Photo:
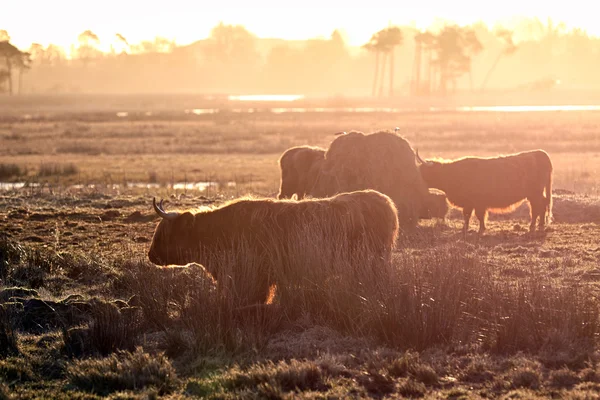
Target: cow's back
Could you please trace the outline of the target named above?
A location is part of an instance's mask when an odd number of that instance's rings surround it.
[[[450,201],[455,204],[477,207],[483,205],[488,208],[504,208],[519,202],[534,192],[539,191],[541,171],[549,161],[547,154],[540,149],[516,154],[491,158],[469,157],[447,164],[446,179],[448,180],[446,193]]]

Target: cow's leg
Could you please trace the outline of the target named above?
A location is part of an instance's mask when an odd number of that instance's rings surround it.
[[[473,208],[471,207],[464,207],[463,210],[464,224],[463,229],[463,233],[465,237],[467,233],[469,228],[469,222],[473,212]]]
[[[544,206],[545,200],[542,196],[541,200],[538,196],[532,196],[528,198],[530,205],[530,212],[531,218],[529,230],[532,234],[536,229],[536,221],[539,216],[540,219],[540,230],[544,229],[545,222],[544,220],[545,208]]]
[[[479,230],[479,234],[482,235],[486,229],[485,225],[487,213],[487,209],[483,208],[477,208],[476,210],[475,208],[475,213],[479,221],[480,225]]]

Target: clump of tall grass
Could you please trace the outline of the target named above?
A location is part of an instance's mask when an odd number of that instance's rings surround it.
[[[0,163],[0,179],[8,179],[21,176],[25,174],[27,172],[26,171],[16,164],[10,163]]]
[[[73,163],[68,163],[64,164],[58,163],[41,163],[38,172],[38,176],[42,177],[57,176],[62,176],[75,175],[79,172],[79,168]]]
[[[19,353],[19,351],[16,334],[13,328],[13,324],[10,317],[9,313],[6,311],[4,306],[0,303],[0,359],[11,355],[15,355]]]
[[[80,302],[80,306],[87,316],[89,322],[87,326],[68,329],[63,328],[63,336],[66,350],[70,355],[78,356],[98,354],[106,356],[118,350],[134,350],[136,339],[140,331],[141,322],[139,316],[137,307],[131,307],[125,303],[121,308],[114,302],[108,302],[97,299],[92,299],[86,302]]]
[[[438,345],[468,343],[503,353],[564,350],[573,344],[592,343],[598,332],[599,311],[588,286],[578,285],[563,286],[537,271],[517,283],[499,278],[495,266],[482,259],[472,245],[461,243],[450,244],[415,254],[400,250],[389,263],[367,248],[351,248],[345,235],[334,230],[315,229],[296,232],[284,243],[262,248],[258,253],[252,243],[239,243],[228,253],[215,256],[209,264],[216,265],[213,278],[202,267],[180,268],[159,268],[143,262],[129,268],[127,282],[140,301],[147,322],[166,330],[184,328],[194,333],[194,349],[201,351],[220,349],[237,350],[260,347],[283,326],[309,316],[311,321],[356,336],[370,337],[390,345],[419,350]],[[260,279],[276,283],[267,304],[247,304],[241,300],[258,297],[251,295]]]
[[[67,368],[67,375],[70,383],[78,389],[104,396],[117,391],[132,390],[139,390],[151,387],[156,389],[160,395],[168,394],[176,388],[177,382],[176,372],[169,361],[163,354],[151,355],[138,348],[133,352],[118,352],[106,358],[100,359],[88,359],[76,361]]]
[[[26,246],[7,237],[0,236],[0,279],[7,285],[23,286],[36,289],[44,286],[47,275],[57,272],[64,263],[64,259],[57,253],[47,249],[43,249]]]

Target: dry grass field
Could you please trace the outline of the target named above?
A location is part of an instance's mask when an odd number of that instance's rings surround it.
[[[308,398],[579,398],[600,398],[600,297],[600,112],[466,113],[223,113],[200,115],[169,113],[118,117],[113,113],[66,113],[23,119],[17,111],[0,119],[0,286],[0,399],[23,398]],[[477,237],[475,220],[466,239],[462,239],[460,211],[452,209],[446,220],[422,220],[416,232],[401,236],[389,278],[356,288],[328,278],[333,273],[343,277],[345,265],[333,265],[315,273],[311,284],[277,288],[272,304],[256,309],[237,310],[229,299],[216,296],[213,283],[200,266],[158,268],[146,256],[158,218],[152,208],[152,196],[165,197],[167,210],[212,205],[243,195],[273,196],[278,190],[278,156],[290,146],[305,144],[327,146],[339,131],[392,129],[396,126],[424,158],[452,158],[467,155],[492,155],[541,148],[548,152],[554,164],[554,222],[544,235],[529,236],[526,204],[507,215],[490,215],[487,234]],[[297,262],[319,265],[319,254],[296,255]],[[207,188],[181,186],[198,182],[215,182]],[[232,261],[244,265],[242,250]],[[7,183],[27,183],[11,189]]]

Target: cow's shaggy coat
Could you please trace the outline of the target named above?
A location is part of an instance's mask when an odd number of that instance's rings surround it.
[[[425,206],[420,214],[420,218],[424,219],[437,218],[441,219],[445,219],[446,216],[449,209],[447,198],[444,192],[436,189],[430,189],[428,194],[426,198]]]
[[[389,197],[375,191],[368,190],[342,194],[326,199],[285,200],[245,198],[233,201],[218,208],[206,211],[165,212],[161,205],[154,204],[155,211],[162,217],[155,231],[148,255],[151,262],[160,265],[183,265],[194,262],[201,264],[223,287],[244,279],[244,286],[251,289],[242,293],[236,292],[242,305],[266,302],[271,285],[277,285],[278,276],[295,274],[285,270],[292,254],[297,257],[316,252],[322,259],[322,265],[335,263],[334,250],[341,249],[347,250],[349,263],[364,263],[368,265],[348,265],[348,274],[356,268],[375,268],[379,265],[388,265],[398,234],[398,223],[396,209]],[[223,257],[234,257],[237,263],[231,271],[220,271]],[[361,255],[354,259],[352,254]]]
[[[368,189],[376,190],[389,196],[395,203],[401,228],[413,228],[418,222],[419,216],[424,214],[428,193],[427,187],[422,178],[415,160],[415,154],[408,141],[398,134],[385,131],[368,134],[355,131],[337,136],[326,152],[317,183],[311,192],[315,196],[319,197],[331,195],[337,193]]]
[[[444,191],[450,203],[462,209],[464,218],[464,233],[468,231],[469,221],[474,210],[480,222],[479,234],[486,230],[485,223],[488,209],[500,212],[512,210],[525,199],[529,200],[531,213],[530,232],[536,231],[536,219],[539,219],[539,229],[543,230],[546,223],[550,223],[552,216],[552,163],[547,153],[542,150],[533,150],[514,154],[490,158],[474,157],[467,157],[452,161],[443,162],[422,160],[417,153],[417,158],[421,163],[420,168],[421,174],[428,186]]]
[[[310,193],[318,177],[321,165],[324,159],[326,150],[318,147],[306,146],[291,147],[283,153],[278,162],[281,170],[281,176],[280,189],[278,195],[278,199],[283,199],[292,198],[295,193],[298,199],[302,199]]]

